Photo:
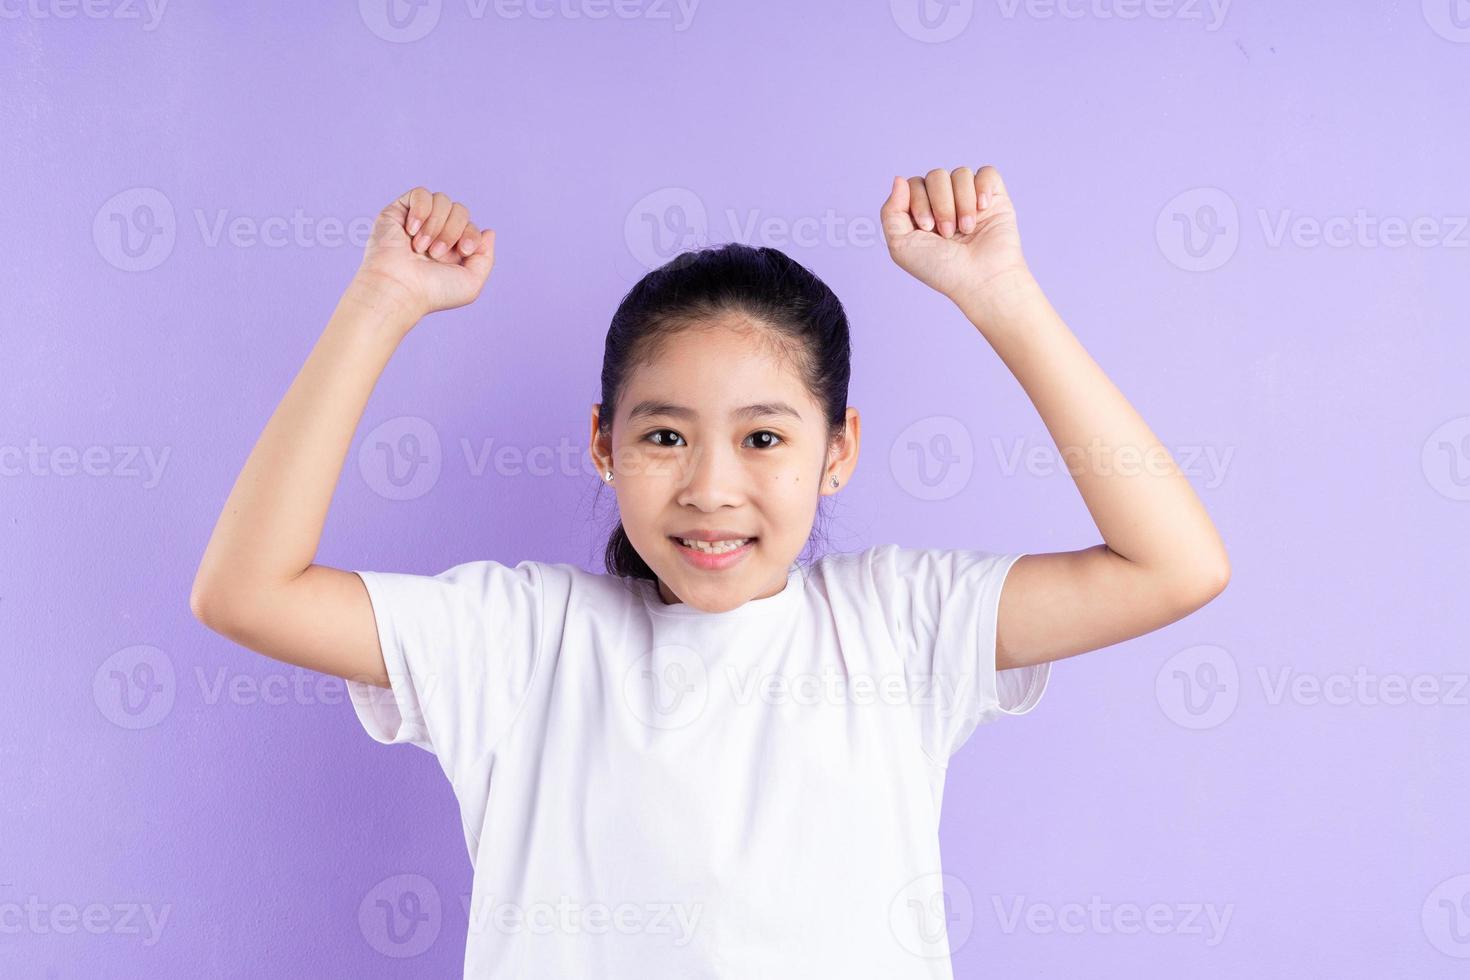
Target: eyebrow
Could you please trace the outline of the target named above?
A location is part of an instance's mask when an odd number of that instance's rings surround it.
[[[635,422],[641,419],[664,416],[688,420],[698,420],[698,414],[694,409],[666,402],[653,400],[645,400],[636,404],[630,412],[629,421]],[[796,409],[784,402],[768,402],[749,405],[731,411],[731,417],[735,419],[748,419],[790,417],[800,423],[802,417]]]

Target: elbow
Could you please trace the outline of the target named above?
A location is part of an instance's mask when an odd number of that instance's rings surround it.
[[[201,580],[196,579],[189,594],[189,607],[192,614],[197,621],[216,632],[220,632],[223,613],[220,595],[217,590],[204,585]]]
[[[196,620],[206,625],[213,614],[211,601],[207,594],[196,580],[192,587],[189,596],[189,609]]]
[[[1230,582],[1231,570],[1228,557],[1223,553],[1193,571],[1187,578],[1188,584],[1183,590],[1186,605],[1194,609],[1202,607],[1220,595]]]

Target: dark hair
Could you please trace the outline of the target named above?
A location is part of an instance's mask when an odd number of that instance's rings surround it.
[[[821,279],[778,249],[735,242],[686,251],[643,277],[622,299],[607,333],[601,377],[602,393],[599,432],[610,437],[613,416],[632,367],[655,354],[660,342],[679,331],[727,313],[745,314],[791,346],[795,354],[794,362],[805,385],[824,412],[830,441],[844,429],[850,373],[850,344],[848,320],[839,299]],[[609,575],[654,580],[657,576],[633,547],[619,520],[605,548],[605,564]]]

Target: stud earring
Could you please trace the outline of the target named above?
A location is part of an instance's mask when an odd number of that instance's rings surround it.
[[[613,474],[611,470],[608,470],[605,475],[605,480],[610,483],[613,479]]]
[[[831,480],[831,486],[835,488],[839,485],[838,480],[834,475]]]

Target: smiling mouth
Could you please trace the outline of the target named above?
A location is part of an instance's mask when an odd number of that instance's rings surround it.
[[[755,537],[741,538],[717,542],[707,542],[670,536],[670,540],[691,551],[702,554],[720,555],[736,551],[748,544],[759,539]]]

